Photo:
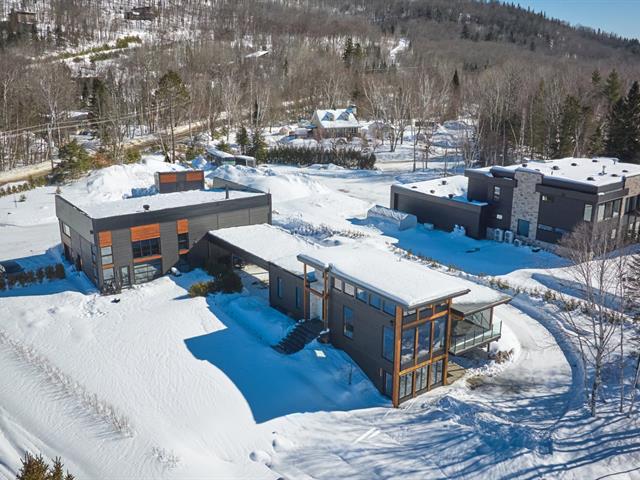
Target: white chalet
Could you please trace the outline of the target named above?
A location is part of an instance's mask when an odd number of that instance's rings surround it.
[[[341,137],[350,138],[356,136],[359,132],[361,125],[356,116],[357,112],[355,106],[350,106],[343,109],[320,109],[315,111],[311,121],[314,131],[314,135],[318,138],[334,138]]]

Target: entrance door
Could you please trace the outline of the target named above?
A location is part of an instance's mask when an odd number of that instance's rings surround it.
[[[120,275],[121,287],[123,288],[127,288],[131,286],[130,275],[129,266],[125,266],[120,268]]]
[[[517,229],[517,235],[525,237],[529,237],[529,234],[530,222],[525,220],[519,219],[518,218]]]
[[[312,293],[309,296],[310,303],[309,308],[309,319],[317,319],[324,320],[323,317],[322,298]]]

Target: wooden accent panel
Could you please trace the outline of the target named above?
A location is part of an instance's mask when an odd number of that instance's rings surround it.
[[[112,235],[111,231],[103,231],[98,233],[98,239],[99,247],[104,247],[111,246],[112,244]]]
[[[136,241],[145,240],[153,238],[160,238],[160,224],[151,224],[149,225],[144,225],[136,227],[131,227],[130,231],[131,233],[131,240]]]
[[[160,183],[173,183],[177,182],[177,175],[174,173],[168,173],[162,174],[163,173],[159,174],[159,179]]]
[[[180,249],[179,251],[179,255],[181,255],[189,253],[190,250],[188,249]]]
[[[133,261],[135,264],[140,263],[144,263],[150,261],[157,260],[162,258],[162,255],[152,255],[154,256],[143,257],[134,259]]]
[[[403,315],[403,311],[400,306],[396,306],[396,310],[394,330],[395,330],[394,345],[393,374],[393,379],[392,402],[393,406],[397,408],[399,405],[399,381],[400,373],[401,351],[402,321]]]
[[[204,177],[204,172],[202,171],[192,171],[186,173],[186,180],[189,181],[199,181],[203,179]]]
[[[188,219],[179,219],[181,220],[177,220],[177,233],[180,234],[184,233],[188,233],[189,229],[189,224]]]

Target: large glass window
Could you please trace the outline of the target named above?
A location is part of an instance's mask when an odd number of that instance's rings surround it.
[[[612,218],[613,214],[613,202],[607,202],[605,205],[605,210],[604,217],[607,219]]]
[[[150,262],[142,263],[134,265],[134,283],[138,284],[147,282],[153,280],[161,275],[161,262],[157,261],[158,262]]]
[[[133,258],[141,258],[160,254],[160,238],[153,238],[151,239],[143,240],[132,242]]]
[[[428,383],[428,370],[429,366],[427,365],[420,368],[415,371],[416,393],[427,389]]]
[[[391,373],[384,371],[384,394],[390,397],[392,397],[393,387],[393,376]]]
[[[441,360],[437,362],[435,362],[430,366],[431,382],[431,387],[436,386],[442,384],[443,380],[443,361]]]
[[[187,233],[182,233],[178,234],[178,249],[181,250],[188,250],[189,248],[189,234]]]
[[[447,324],[447,316],[444,316],[433,321],[434,334],[433,339],[433,351],[438,352],[444,349],[445,345],[445,341]]]
[[[382,357],[390,361],[393,361],[394,351],[394,332],[393,328],[388,326],[383,326],[383,346]]]
[[[108,265],[113,263],[112,248],[111,246],[105,246],[107,247],[103,247],[100,249],[101,257],[101,261],[102,265]]]
[[[597,208],[597,216],[596,221],[601,221],[604,219],[605,215],[605,206],[604,204],[600,204]]]
[[[402,332],[401,347],[401,369],[404,369],[414,365],[415,339],[415,328],[410,328]]]
[[[613,217],[616,217],[620,215],[620,211],[622,204],[622,200],[620,199],[618,199],[612,202],[612,207],[613,211],[612,213]]]
[[[585,204],[584,209],[583,216],[583,220],[586,222],[591,222],[592,218],[593,209],[593,205],[589,204]]]
[[[103,269],[103,280],[106,282],[114,279],[114,270],[111,266],[110,268]]]
[[[413,381],[413,373],[407,373],[409,374],[402,375],[399,380],[399,399],[403,399],[412,395]]]
[[[343,334],[349,338],[353,338],[354,330],[354,323],[353,325],[354,318],[353,311],[349,307],[343,306]]]
[[[418,362],[422,362],[428,360],[430,356],[431,328],[431,322],[428,322],[417,327],[418,333]]]

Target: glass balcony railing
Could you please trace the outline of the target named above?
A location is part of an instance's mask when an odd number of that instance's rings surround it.
[[[501,335],[502,322],[499,320],[494,318],[491,328],[485,328],[466,322],[470,327],[463,335],[453,335],[451,341],[450,352],[454,354],[458,354],[486,343],[497,338]]]

